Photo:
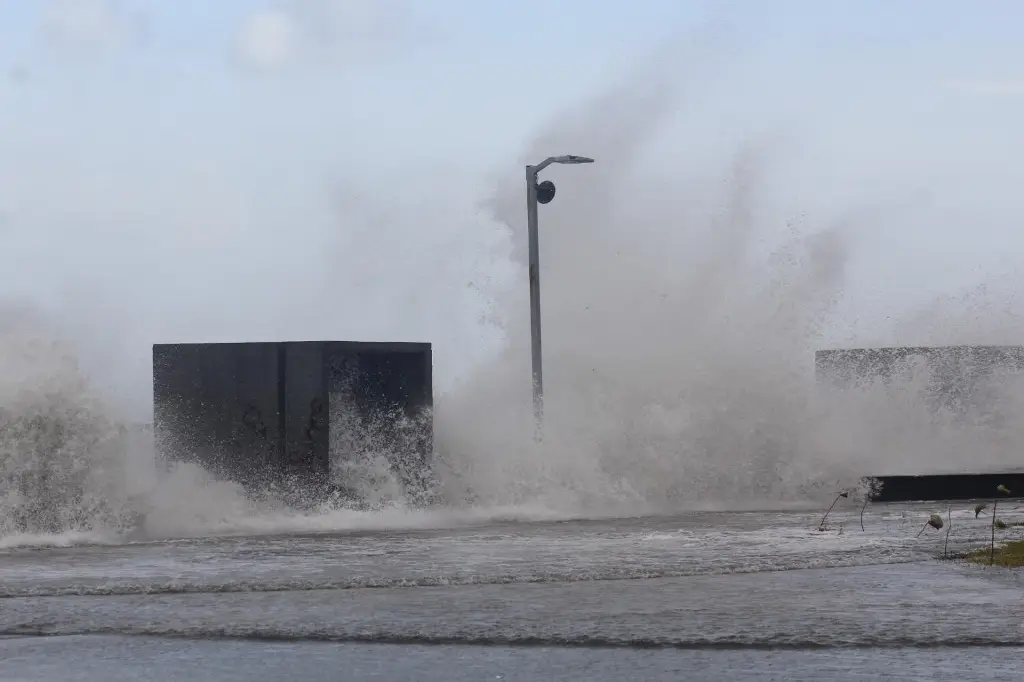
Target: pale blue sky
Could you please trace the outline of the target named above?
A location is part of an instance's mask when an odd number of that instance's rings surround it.
[[[560,111],[583,102],[664,42],[703,41],[702,46],[670,53],[684,88],[677,114],[648,161],[652,174],[716,164],[739,141],[765,134],[785,141],[785,155],[770,182],[784,208],[795,215],[885,214],[859,229],[848,297],[857,316],[874,314],[881,298],[912,302],[1018,268],[1024,261],[1021,153],[1024,149],[1024,5],[1017,2],[891,1],[686,2],[662,0],[418,0],[370,3],[358,0],[0,0],[0,88],[0,291],[43,308],[73,328],[93,365],[123,364],[112,381],[145,392],[149,343],[166,340],[312,336],[425,338],[437,343],[441,385],[495,343],[495,332],[479,322],[489,309],[488,287],[500,290],[516,282],[500,227],[479,209],[498,173],[518,173],[522,150]],[[292,18],[288,48],[276,64],[255,69],[239,46],[248,21],[271,8]],[[331,291],[331,313],[297,302],[298,293]],[[335,32],[309,8],[338,12]],[[384,269],[378,261],[397,242],[404,248]],[[333,248],[339,253],[326,275],[321,256]],[[284,49],[264,36],[259,50]]]

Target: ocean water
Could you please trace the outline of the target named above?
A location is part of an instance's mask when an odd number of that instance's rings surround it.
[[[947,534],[923,526],[933,508],[919,505],[869,505],[861,531],[859,505],[842,500],[824,532],[816,530],[822,511],[692,513],[680,516],[550,522],[451,517],[445,527],[241,535],[115,544],[74,544],[69,537],[8,539],[0,554],[0,680],[325,680],[462,680],[897,679],[1012,679],[1024,649],[1022,577],[1016,572],[940,560]],[[988,522],[965,503],[953,507],[949,552],[986,543]],[[1019,513],[1007,504],[1007,519]]]

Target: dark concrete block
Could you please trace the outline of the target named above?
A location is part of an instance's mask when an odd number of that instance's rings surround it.
[[[872,499],[877,502],[954,501],[979,500],[990,500],[1004,497],[996,491],[999,485],[1004,485],[1010,490],[1013,497],[1020,497],[1024,490],[1024,471],[1003,473],[922,475],[918,476],[881,476],[876,478],[881,484],[881,488]]]
[[[153,346],[154,402],[154,431],[158,457],[164,461],[197,461],[217,476],[239,482],[252,489],[262,489],[288,481],[301,481],[306,488],[330,486],[333,458],[344,457],[345,442],[359,448],[371,427],[376,440],[395,440],[398,429],[410,430],[403,420],[416,420],[415,438],[403,437],[403,461],[392,463],[406,477],[425,477],[432,448],[432,356],[430,343],[374,343],[328,342],[161,344]]]

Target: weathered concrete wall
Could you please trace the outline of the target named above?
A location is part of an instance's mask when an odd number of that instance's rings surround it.
[[[933,405],[962,410],[970,406],[981,407],[988,397],[984,390],[984,380],[998,373],[1024,370],[1024,346],[946,346],[942,347],[903,347],[820,350],[815,353],[816,378],[823,386],[840,389],[847,388],[864,379],[877,378],[891,378],[913,358],[921,358],[930,372],[929,399]]]
[[[816,373],[821,378],[846,384],[860,377],[877,376],[891,377],[903,362],[915,356],[923,358],[934,372],[971,377],[989,373],[996,368],[1024,369],[1024,346],[942,346],[937,347],[897,347],[818,350],[815,355]]]
[[[1024,346],[899,346],[888,348],[844,348],[820,350],[814,353],[814,365],[819,377],[841,382],[849,382],[859,377],[878,376],[891,377],[904,361],[916,355],[924,358],[932,371],[974,376],[990,373],[994,368],[1024,369]]]
[[[394,431],[396,414],[419,419],[424,426],[414,448],[421,465],[428,468],[433,441],[429,410],[432,406],[432,358],[430,344],[334,342],[287,342],[273,343],[175,344],[153,346],[154,400],[154,432],[158,455],[163,461],[193,460],[220,476],[257,488],[291,477],[320,484],[328,484],[332,466],[331,442],[359,441],[358,434],[346,434],[341,431],[365,429],[366,423],[375,422],[378,434]],[[356,419],[331,422],[332,401],[345,399]],[[339,389],[339,367],[346,367],[344,391]]]

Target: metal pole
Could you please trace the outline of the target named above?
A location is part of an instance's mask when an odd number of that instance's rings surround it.
[[[539,441],[542,436],[543,422],[543,384],[540,287],[537,180],[539,173],[553,163],[564,164],[592,163],[594,159],[573,155],[551,156],[535,166],[526,166],[529,267],[531,325],[531,343],[533,402],[536,431],[535,436]],[[554,195],[554,187],[551,186],[551,194],[545,201],[550,201]]]
[[[526,166],[529,268],[531,331],[531,349],[534,416],[538,439],[542,433],[543,417],[543,376],[542,359],[539,248],[537,185],[537,167]]]

